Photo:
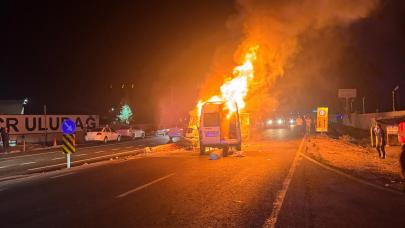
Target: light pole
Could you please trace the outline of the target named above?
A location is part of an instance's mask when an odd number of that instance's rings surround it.
[[[395,112],[396,111],[395,108],[395,93],[399,88],[398,84],[392,91],[392,103],[393,111]]]
[[[365,96],[363,96],[362,99],[362,109],[364,115],[365,112]]]
[[[25,106],[27,105],[29,100],[27,99],[29,98],[26,98],[23,100],[22,107],[23,105],[21,113],[22,115],[25,114]]]

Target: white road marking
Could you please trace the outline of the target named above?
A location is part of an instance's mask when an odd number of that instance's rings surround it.
[[[64,157],[58,157],[56,158],[51,159],[53,160],[58,160],[66,158]]]
[[[3,169],[9,167],[11,166],[1,166],[0,169]]]
[[[117,198],[121,198],[126,196],[132,193],[136,192],[145,188],[149,186],[164,180],[174,175],[175,175],[175,173],[171,173],[171,174],[165,176],[157,179],[148,183],[138,187],[126,192],[121,194],[116,197]]]
[[[263,226],[263,227],[268,228],[274,228],[277,222],[278,216],[280,211],[287,192],[292,178],[298,163],[301,151],[305,141],[305,137],[304,137],[301,142],[299,147],[296,153],[295,157],[287,175],[283,182],[282,187],[282,189],[278,192],[274,202],[272,212],[269,218],[267,218]]]
[[[112,157],[119,156],[119,155],[133,152],[140,151],[139,149],[137,150],[127,151],[115,154],[104,155],[102,156],[96,157],[85,159],[80,160],[72,162],[70,163],[73,164],[81,162],[94,160],[102,158]],[[51,165],[40,167],[28,169],[29,171],[33,171],[42,169],[56,167],[64,165],[66,165],[66,163],[61,163],[59,164]]]
[[[79,154],[77,155],[74,156],[77,157],[88,155],[86,154]]]
[[[2,156],[0,155],[1,160],[0,162],[26,157],[37,156],[53,153],[60,153],[61,151],[59,148],[58,150],[47,152],[42,153],[38,153],[27,155],[15,156],[11,157],[1,158]],[[125,141],[121,142],[113,144],[102,145],[90,146],[81,147],[78,149],[82,150],[95,148],[102,147],[106,147],[118,145],[123,145],[131,143],[134,143],[131,141]]]
[[[97,154],[97,153],[101,153],[106,151],[101,150],[103,151],[99,151],[93,152]]]
[[[16,156],[12,157],[4,158],[0,162],[12,160],[26,157],[35,156],[48,154],[52,153],[61,152],[59,151],[52,151],[50,152],[40,153],[36,154],[26,155]]]
[[[111,150],[115,151],[119,150],[119,148],[114,148]]]
[[[20,165],[24,165],[33,164],[37,162],[25,162],[27,163],[23,163]]]
[[[70,173],[67,173],[55,176],[50,177],[50,179],[55,179],[61,177],[68,176],[74,174],[74,172]]]
[[[127,146],[129,147],[125,147],[125,149],[129,149],[133,147],[134,146]]]
[[[333,168],[315,160],[302,153],[300,155],[304,158],[322,167],[335,173],[345,177],[354,181],[368,186],[373,187],[380,190],[386,191],[397,194],[402,195],[403,195],[403,193],[398,191],[393,190],[389,188],[384,187],[374,184],[358,178],[345,173],[339,170]]]

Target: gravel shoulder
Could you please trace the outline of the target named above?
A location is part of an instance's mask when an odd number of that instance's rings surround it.
[[[313,136],[308,138],[307,144],[304,152],[311,157],[325,164],[343,171],[354,176],[364,179],[373,183],[398,190],[402,190],[405,188],[405,184],[400,175],[400,166],[399,162],[400,148],[399,146],[386,147],[386,151],[387,155],[386,159],[379,159],[377,151],[373,148],[366,148],[353,144],[341,139],[333,139],[326,136]]]

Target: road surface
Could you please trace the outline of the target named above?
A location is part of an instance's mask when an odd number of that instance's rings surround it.
[[[63,153],[61,148],[56,148],[43,151],[33,151],[26,153],[0,154],[0,180],[3,180],[27,174],[52,170],[59,169],[66,167],[66,155]],[[158,137],[151,137],[142,139],[130,140],[117,143],[111,142],[107,144],[99,143],[93,143],[88,146],[82,146],[77,148],[77,152],[71,155],[72,166],[76,166],[102,160],[107,160],[112,157],[129,154],[132,154],[142,150],[144,148],[164,144],[168,142],[168,137],[162,136]]]
[[[199,156],[198,152],[172,151],[156,153],[146,156],[136,156],[131,159],[116,160],[63,171],[50,172],[32,177],[0,182],[0,213],[2,227],[264,227],[405,227],[405,202],[404,195],[391,193],[363,185],[308,161],[297,155],[304,142],[299,134],[287,130],[271,129],[264,132],[260,140],[252,143],[246,148],[245,157],[229,157],[210,161],[208,156]],[[122,145],[113,145],[103,150],[112,150]]]

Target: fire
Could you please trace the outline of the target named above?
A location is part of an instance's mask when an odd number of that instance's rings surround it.
[[[214,102],[218,101],[225,102],[228,113],[229,118],[236,110],[235,103],[239,110],[243,110],[246,106],[245,102],[245,98],[248,94],[250,82],[254,79],[254,67],[253,63],[256,59],[256,53],[259,47],[255,46],[250,48],[248,52],[245,55],[243,64],[236,66],[233,70],[233,77],[227,78],[223,84],[220,88],[221,95],[217,95],[213,96],[206,101],[198,101],[197,107],[198,111],[198,115],[200,115],[202,105],[206,102]]]

